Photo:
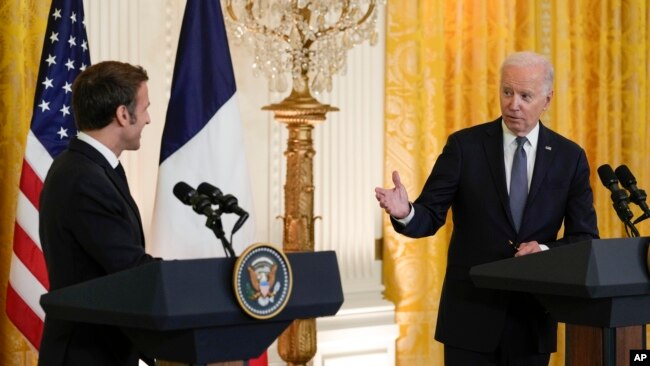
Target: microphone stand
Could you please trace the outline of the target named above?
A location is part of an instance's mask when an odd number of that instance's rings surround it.
[[[650,216],[648,216],[648,215],[644,213],[644,214],[636,219],[635,220],[633,223],[636,224],[646,219],[650,218]]]
[[[208,218],[206,222],[206,226],[211,229],[216,236],[221,242],[225,253],[227,257],[236,257],[233,249],[231,245],[228,241],[225,236],[221,219],[221,211],[220,209],[213,212]]]
[[[628,208],[629,199],[625,191],[622,190],[612,191],[611,198],[613,203],[613,207],[619,218],[624,225],[626,233],[628,237],[639,237],[640,235],[634,224],[632,221],[633,217],[633,213]]]
[[[625,226],[628,237],[638,237],[641,235],[640,234],[634,224],[628,220],[627,221],[623,221],[623,222]]]

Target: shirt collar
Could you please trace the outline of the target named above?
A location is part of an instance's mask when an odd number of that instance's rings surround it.
[[[513,143],[517,136],[511,131],[508,128],[502,119],[502,123],[503,139],[504,147],[506,147]],[[528,141],[535,150],[538,142],[540,126],[539,121],[534,128],[530,131],[528,135],[524,136],[528,139]]]
[[[78,139],[87,143],[97,150],[107,160],[113,169],[118,166],[119,162],[117,157],[110,149],[100,142],[86,133],[79,131],[77,137]]]

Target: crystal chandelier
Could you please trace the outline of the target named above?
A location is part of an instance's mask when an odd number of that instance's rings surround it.
[[[332,76],[340,72],[345,74],[346,52],[354,46],[368,39],[372,46],[377,42],[378,37],[375,26],[377,16],[376,5],[385,0],[224,0],[225,18],[232,42],[243,43],[254,50],[253,72],[256,76],[262,74],[268,79],[270,91],[285,92],[289,87],[289,80],[294,91],[318,94],[324,91],[332,91]]]

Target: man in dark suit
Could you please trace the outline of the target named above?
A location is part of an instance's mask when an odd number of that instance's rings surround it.
[[[447,268],[441,296],[435,339],[445,344],[445,364],[449,366],[482,365],[548,365],[550,354],[556,350],[556,323],[531,295],[478,288],[473,285],[469,273],[471,266],[516,256],[527,255],[559,245],[598,237],[597,223],[589,180],[589,167],[584,150],[576,144],[545,127],[539,120],[553,97],[553,67],[543,56],[529,52],[511,54],[504,62],[501,69],[500,91],[501,117],[494,121],[461,130],[450,135],[419,197],[411,204],[397,172],[393,172],[394,189],[376,188],[376,198],[390,216],[395,230],[409,237],[422,237],[432,235],[444,224],[448,208],[452,208],[453,232],[449,246]],[[557,235],[564,222],[564,237],[558,240]]]
[[[118,158],[123,150],[137,150],[140,146],[141,132],[150,119],[147,109],[149,105],[147,84],[148,76],[144,69],[124,63],[109,61],[90,66],[77,77],[73,85],[72,105],[79,134],[53,162],[45,180],[40,200],[40,238],[47,266],[51,291],[127,269],[156,260],[144,252],[144,235],[139,211],[130,193],[124,172]],[[137,365],[139,357],[132,344],[118,328],[49,319],[46,315],[38,365]]]

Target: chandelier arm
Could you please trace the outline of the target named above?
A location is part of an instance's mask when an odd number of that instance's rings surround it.
[[[340,26],[340,23],[343,17],[343,15],[335,25],[329,27],[322,30],[318,32],[321,36],[326,36],[330,33],[337,32],[344,32],[353,27],[359,26],[368,20],[369,17],[371,16],[375,9],[376,4],[376,0],[372,0],[369,5],[367,10],[363,17],[359,18],[361,19],[351,26]],[[342,11],[342,15],[348,12],[349,0],[345,2],[344,11]]]
[[[288,43],[289,39],[287,35],[281,34],[270,28],[265,25],[261,25],[256,22],[252,11],[253,3],[247,3],[245,7],[246,13],[246,17],[250,22],[243,22],[237,15],[233,8],[232,4],[232,0],[226,0],[226,10],[230,18],[234,23],[238,23],[239,25],[244,27],[247,31],[258,34],[262,34],[268,37],[273,37]],[[249,25],[251,24],[256,24],[253,26]]]
[[[307,38],[303,30],[301,30],[299,26],[295,26],[296,29],[300,37],[303,49],[309,49],[313,41],[309,39],[305,40]],[[312,11],[306,7],[300,8],[300,15],[303,19],[303,23],[309,24],[311,20]],[[298,0],[293,0],[293,9],[298,9]]]
[[[360,25],[364,23],[365,23],[375,10],[376,2],[375,0],[372,0],[369,5],[366,13],[357,23],[356,25]]]
[[[239,20],[233,9],[232,4],[232,0],[227,0],[226,3],[226,9],[229,16],[231,20],[235,22],[239,22]]]
[[[252,27],[247,24],[243,24],[246,29],[253,32],[262,34],[268,37],[274,37],[284,42],[289,42],[289,36],[279,33],[263,24],[261,25],[255,21],[255,18],[253,14],[253,3],[248,1],[245,7],[248,19],[252,21],[256,26]]]

